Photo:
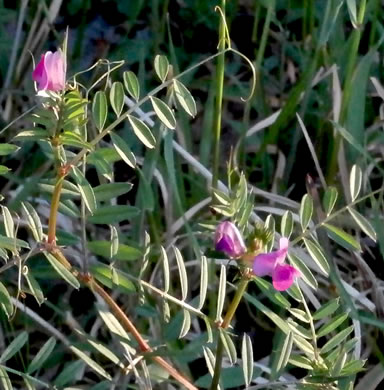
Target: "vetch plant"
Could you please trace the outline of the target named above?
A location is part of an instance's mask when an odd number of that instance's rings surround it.
[[[11,389],[14,375],[28,388],[88,387],[95,390],[134,386],[144,390],[160,385],[179,389],[287,387],[288,383],[299,388],[351,389],[356,375],[364,369],[364,361],[359,354],[361,331],[355,324],[361,320],[365,302],[340,276],[339,250],[358,256],[360,231],[376,241],[376,233],[369,220],[356,209],[361,203],[382,194],[382,188],[362,195],[365,172],[355,164],[350,173],[350,202],[342,207],[337,201],[339,190],[330,186],[321,195],[312,181],[308,181],[308,192],[298,204],[274,193],[267,205],[260,205],[256,197],[263,193],[252,187],[233,159],[228,165],[227,180],[220,168],[220,123],[224,85],[225,54],[238,55],[255,72],[251,62],[232,48],[224,13],[224,0],[220,10],[220,51],[179,74],[164,55],[157,55],[153,62],[154,74],[160,82],[152,91],[144,91],[144,84],[131,69],[123,71],[124,61],[99,60],[87,69],[70,76],[71,63],[67,74],[66,43],[56,52],[46,52],[33,71],[31,79],[37,83],[37,105],[28,118],[31,127],[21,129],[13,139],[23,150],[33,145],[44,157],[44,166],[36,177],[34,192],[24,198],[20,189],[20,206],[2,205],[3,232],[0,236],[0,256],[5,262],[1,268],[0,299],[2,312],[10,320],[18,310],[50,335],[38,351],[25,348],[30,337],[26,330],[18,328],[0,357],[1,380],[6,390]],[[219,58],[216,85],[214,137],[214,156],[211,167],[204,167],[185,147],[181,122],[199,115],[201,110],[182,78],[215,58]],[[33,297],[39,306],[47,305],[50,284],[63,287],[64,309],[54,302],[48,304],[56,313],[49,321],[32,308],[29,298]],[[257,329],[253,327],[260,322],[273,329],[273,347],[260,360]],[[84,289],[93,296],[79,314],[73,307]],[[183,184],[188,173],[199,190],[188,196]],[[335,289],[335,298],[324,303],[318,288]],[[1,155],[16,153],[20,148],[12,144],[0,144]],[[205,359],[206,370],[196,371],[193,366]],[[340,222],[340,216],[349,218],[348,232]],[[23,367],[14,365],[18,355],[23,356]],[[43,207],[48,199],[49,212]],[[68,362],[62,362],[63,351]]]

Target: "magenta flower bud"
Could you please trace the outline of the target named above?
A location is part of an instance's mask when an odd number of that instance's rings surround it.
[[[40,62],[36,66],[33,72],[32,76],[33,80],[38,83],[38,89],[41,90],[60,91],[65,89],[66,79],[66,61],[62,52],[60,50],[53,53],[49,51],[42,55]]]
[[[293,267],[284,263],[285,259],[287,255],[289,242],[287,238],[283,237],[280,240],[280,247],[278,250],[267,253],[263,253],[256,256],[253,263],[253,273],[258,276],[271,276],[272,278],[274,288],[279,291],[283,291],[289,288],[293,283],[296,277],[300,276],[300,272]]]
[[[240,232],[234,224],[228,221],[220,223],[217,227],[214,240],[215,244],[216,250],[226,253],[229,257],[236,258],[240,256],[245,253],[246,249],[243,239]]]

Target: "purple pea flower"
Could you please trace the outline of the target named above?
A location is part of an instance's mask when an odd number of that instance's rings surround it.
[[[236,258],[240,256],[245,253],[246,249],[242,236],[237,227],[233,223],[226,221],[221,223],[217,226],[214,241],[216,250],[226,253],[229,257]]]
[[[56,92],[65,89],[66,79],[66,62],[63,54],[60,50],[53,53],[49,51],[42,55],[40,62],[36,66],[32,74],[33,80],[37,82],[39,90],[48,90]]]
[[[253,263],[253,273],[259,277],[268,275],[272,277],[273,285],[276,290],[283,291],[289,288],[293,283],[296,277],[300,276],[299,270],[287,264],[283,264],[287,255],[289,242],[287,238],[283,237],[280,240],[280,247],[278,250],[267,253],[260,254],[255,257]]]

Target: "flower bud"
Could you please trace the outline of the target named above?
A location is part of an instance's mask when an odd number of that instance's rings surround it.
[[[65,89],[66,79],[66,62],[63,54],[60,50],[53,53],[49,51],[42,55],[40,62],[36,66],[32,74],[33,81],[37,81],[39,90],[60,91]]]
[[[215,244],[216,250],[226,253],[229,257],[236,258],[240,256],[245,253],[246,249],[243,239],[240,232],[234,224],[228,221],[220,223],[217,227],[214,240]]]

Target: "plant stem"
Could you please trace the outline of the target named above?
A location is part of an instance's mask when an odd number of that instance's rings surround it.
[[[56,240],[56,235],[57,215],[58,211],[61,192],[63,181],[65,176],[60,174],[59,174],[55,185],[52,197],[50,212],[48,228],[48,244],[55,244]]]
[[[214,134],[213,150],[214,148],[213,162],[213,166],[212,170],[213,174],[212,181],[212,188],[216,190],[218,182],[218,175],[220,159],[220,141],[221,133],[223,89],[224,80],[225,58],[224,52],[218,57],[216,73],[216,91],[214,111],[214,126],[213,130]],[[222,16],[220,19],[219,36],[219,43],[218,50],[222,52],[225,48],[225,42],[226,38],[225,33],[225,21]],[[224,16],[225,14],[225,8],[226,2],[225,0],[221,0],[221,10]]]
[[[241,300],[249,282],[248,275],[244,275],[240,282],[233,299],[224,318],[224,319],[220,326],[223,330],[224,329],[228,328]],[[215,363],[214,373],[211,385],[210,390],[217,390],[219,384],[221,371],[223,353],[224,351],[224,346],[221,338],[219,335],[218,340]]]
[[[81,274],[73,268],[59,248],[55,247],[51,252],[52,255],[71,272],[79,281],[83,283],[92,291],[101,297],[111,310],[122,325],[134,338],[138,344],[141,352],[146,353],[154,352],[131,321],[115,301],[95,280],[90,274]],[[152,354],[148,356],[158,364],[165,369],[168,373],[188,390],[199,390],[191,382],[161,357]]]
[[[318,361],[319,359],[319,354],[317,346],[317,338],[313,320],[312,316],[305,299],[303,294],[299,288],[302,302],[310,324],[310,326],[312,337],[312,344],[313,344],[315,360]]]

